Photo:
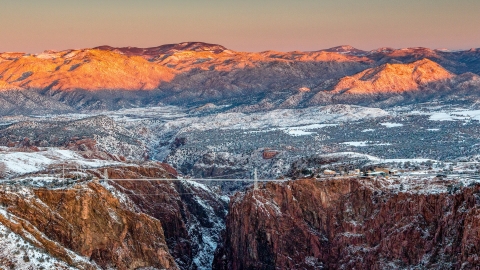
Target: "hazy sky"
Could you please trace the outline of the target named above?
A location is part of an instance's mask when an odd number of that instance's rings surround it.
[[[244,0],[240,1],[224,0],[88,0],[75,1],[61,0],[0,0],[0,51],[40,52],[47,49],[85,48],[102,45],[148,47],[187,41],[201,41],[220,44],[234,50],[247,51],[277,50],[281,51],[302,50],[316,50],[346,44],[362,49],[372,49],[382,47],[393,47],[397,48],[422,46],[433,48],[464,49],[480,46],[480,0],[295,0]]]

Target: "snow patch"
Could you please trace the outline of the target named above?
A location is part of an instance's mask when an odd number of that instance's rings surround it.
[[[345,142],[341,143],[344,144],[357,147],[378,146],[387,145],[392,145],[389,143],[384,143],[368,141],[351,141],[349,142]]]
[[[50,165],[56,165],[60,166],[61,164],[68,163],[71,165],[76,165],[85,168],[93,168],[123,164],[119,162],[94,159],[86,159],[73,151],[56,148],[47,148],[43,151],[35,152],[0,152],[0,164],[5,165],[4,173],[9,176],[26,174],[28,173],[32,173],[47,169]]]
[[[400,123],[396,123],[387,122],[383,123],[380,124],[388,128],[401,127],[404,125]]]

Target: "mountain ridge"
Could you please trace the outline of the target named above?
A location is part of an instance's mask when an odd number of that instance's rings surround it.
[[[475,76],[471,77],[472,82],[459,85],[454,77],[468,73],[480,75],[480,49],[451,52],[420,47],[403,49],[383,48],[370,51],[363,51],[347,45],[322,50],[306,52],[297,51],[287,52],[267,51],[251,53],[234,51],[220,45],[200,42],[185,42],[148,48],[102,46],[88,49],[56,51],[46,51],[36,55],[21,53],[0,53],[0,102],[10,109],[0,109],[1,114],[32,111],[29,100],[45,99],[55,105],[49,109],[54,112],[67,106],[71,110],[103,110],[164,104],[187,106],[202,106],[208,103],[239,106],[241,110],[267,110],[271,108],[299,108],[319,104],[326,104],[342,102],[352,104],[369,104],[362,96],[375,95],[400,95],[421,88],[431,94],[429,98],[444,90],[453,91],[458,88],[462,90],[466,99],[476,99],[478,95]],[[430,61],[415,72],[413,65],[419,65],[424,58]],[[377,79],[370,82],[366,79],[367,74],[378,74]],[[419,78],[412,80],[410,73]],[[469,84],[470,90],[463,89]],[[406,99],[412,100],[411,94]],[[428,69],[432,70],[428,76]]]

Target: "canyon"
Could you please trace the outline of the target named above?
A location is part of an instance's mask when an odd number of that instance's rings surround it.
[[[220,45],[200,42],[184,42],[147,48],[105,46],[30,54],[9,52],[0,54],[0,266],[7,269],[475,269],[479,264],[480,151],[478,147],[480,136],[480,49],[453,51],[420,48],[361,50],[348,46],[305,52],[237,52]],[[372,172],[378,168],[392,169],[400,173],[387,176],[362,176],[354,171]],[[260,180],[256,189],[251,180],[256,176]]]
[[[130,179],[125,181],[91,180],[52,184],[48,182],[42,186],[3,184],[0,193],[0,224],[3,246],[0,253],[10,250],[15,256],[2,256],[1,263],[15,268],[38,267],[47,263],[60,269],[135,269],[145,267],[152,269],[383,269],[472,269],[480,263],[478,255],[480,188],[478,182],[464,179],[378,178],[305,179],[262,183],[257,190],[251,187],[226,199],[204,185],[187,180],[157,181],[136,181],[131,179],[150,177],[174,177],[175,171],[166,164],[152,163],[139,166],[107,167],[106,172],[111,179]],[[105,169],[99,168],[87,172],[98,177],[104,175]]]

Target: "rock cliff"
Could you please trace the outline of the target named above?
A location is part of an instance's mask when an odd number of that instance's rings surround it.
[[[301,180],[283,183],[270,183],[258,190],[252,190],[235,195],[231,201],[223,243],[215,255],[214,269],[472,269],[479,264],[480,186],[476,183],[464,188],[462,183],[450,182],[400,184],[387,180],[338,179],[325,181],[311,180]]]

